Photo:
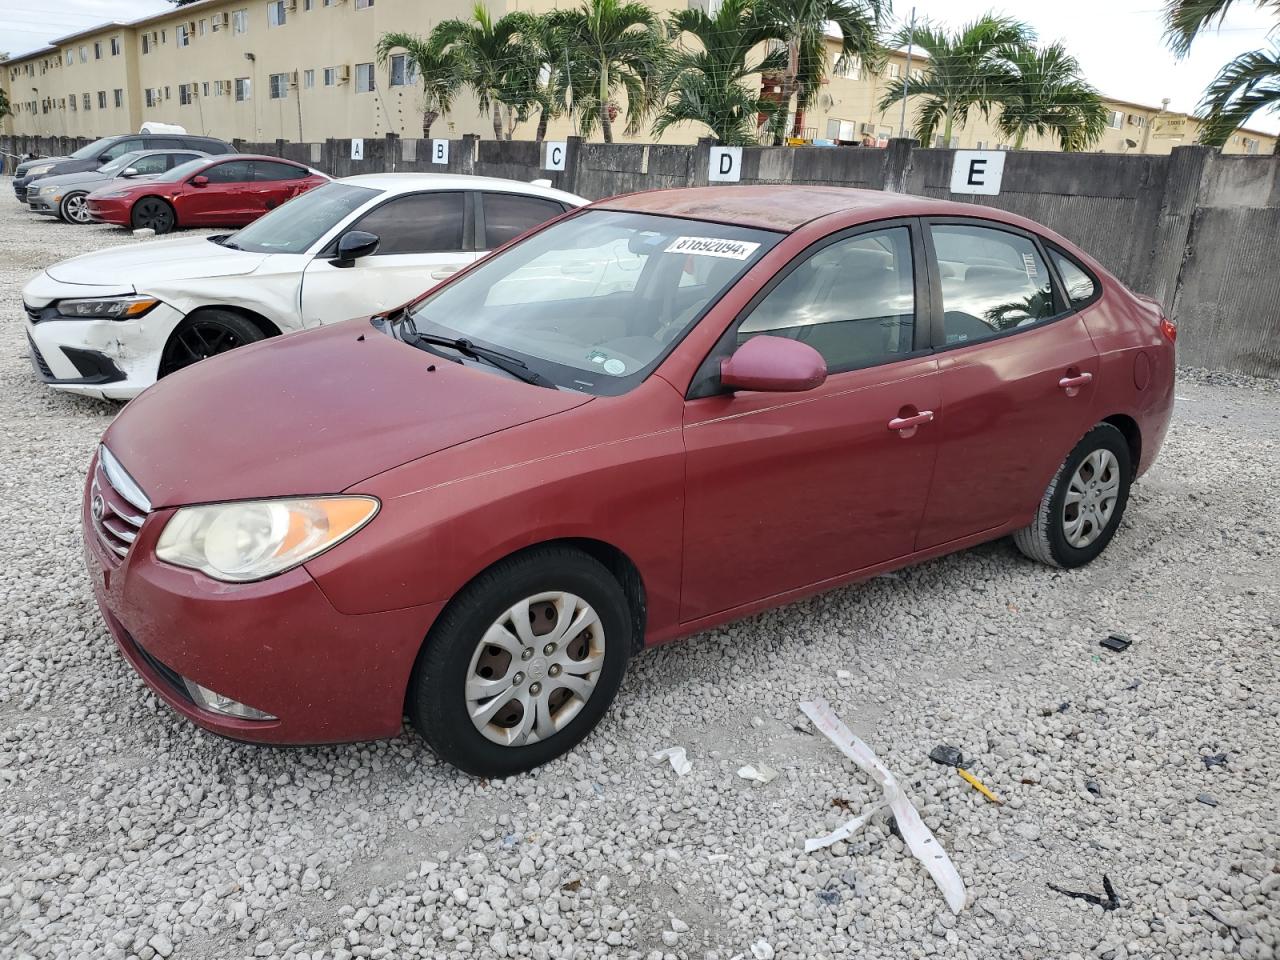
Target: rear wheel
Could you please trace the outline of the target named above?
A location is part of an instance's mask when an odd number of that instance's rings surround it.
[[[1014,535],[1015,544],[1028,557],[1053,566],[1071,568],[1089,563],[1102,552],[1115,534],[1126,508],[1132,474],[1131,452],[1124,435],[1112,424],[1100,423],[1090,430],[1065,459],[1043,497],[1034,522]]]
[[[176,225],[176,215],[172,206],[160,197],[144,197],[135,203],[131,213],[131,221],[133,229],[152,229],[157,234],[163,234],[172,231]]]
[[[86,224],[92,222],[86,202],[86,192],[77,192],[64,195],[59,207],[60,218],[65,222],[75,224]]]
[[[164,349],[158,375],[163,377],[201,360],[265,338],[263,332],[252,322],[240,315],[227,310],[207,309],[191,314],[175,329]]]
[[[596,560],[567,546],[535,549],[500,562],[468,585],[450,604],[433,627],[414,668],[407,704],[411,721],[438,756],[473,775],[499,777],[525,771],[567,752],[587,735],[608,709],[621,683],[632,642],[632,620],[625,595],[614,576]]]

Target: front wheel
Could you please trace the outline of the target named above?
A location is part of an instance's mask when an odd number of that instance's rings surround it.
[[[568,547],[544,547],[506,559],[476,578],[450,603],[430,631],[411,678],[407,707],[413,724],[440,758],[476,776],[504,777],[533,768],[570,750],[594,728],[610,705],[622,681],[633,639],[632,619],[624,592],[610,571],[590,556]]]
[[[160,197],[144,197],[135,203],[131,213],[131,222],[133,229],[152,229],[158,235],[170,232],[176,225],[176,215],[172,206]]]
[[[239,314],[220,309],[206,309],[192,314],[182,321],[171,335],[162,354],[158,377],[162,378],[193,363],[249,343],[264,339],[265,335],[256,325]]]
[[[1124,435],[1114,426],[1101,422],[1090,430],[1066,458],[1044,494],[1034,522],[1014,535],[1015,544],[1025,556],[1053,566],[1071,568],[1089,563],[1103,551],[1116,532],[1126,507],[1132,475],[1131,453]]]
[[[65,222],[73,224],[85,224],[93,222],[88,210],[85,192],[67,194],[62,200],[59,207],[59,216]]]

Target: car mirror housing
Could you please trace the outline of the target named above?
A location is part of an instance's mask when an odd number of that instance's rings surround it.
[[[827,377],[827,364],[819,352],[807,344],[785,337],[762,335],[753,337],[741,346],[729,357],[721,361],[721,386],[728,389],[768,392],[797,392],[809,390],[821,385]]]
[[[351,267],[357,259],[371,255],[376,249],[380,241],[377,235],[365,231],[353,230],[342,235],[338,242],[336,257],[329,262],[333,265],[339,267]]]
[[[139,171],[134,167],[130,166],[121,171],[120,177],[125,178],[129,178],[136,177],[140,175]]]
[[[190,182],[193,186],[200,187],[206,186],[209,182],[207,177],[203,175],[198,175],[193,177]]]

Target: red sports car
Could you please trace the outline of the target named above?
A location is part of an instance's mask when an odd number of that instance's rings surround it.
[[[137,228],[151,228],[159,235],[181,227],[244,226],[293,197],[330,180],[328,176],[299,163],[272,157],[234,154],[203,158],[187,162],[144,182],[121,181],[91,193],[86,198],[87,213],[93,220]]]
[[[168,705],[208,730],[250,742],[303,743],[396,736],[405,713],[439,755],[475,775],[506,775],[543,763],[575,745],[606,713],[631,655],[649,646],[885,571],[1008,535],[1027,556],[1064,568],[1091,562],[1118,531],[1131,484],[1157,457],[1173,407],[1175,329],[1155,302],[1135,295],[1068,240],[1023,218],[991,208],[890,194],[814,186],[680,189],[620,197],[567,213],[393,313],[267,341],[189,367],[142,393],[112,423],[91,466],[83,506],[84,545],[98,603],[124,656]]]

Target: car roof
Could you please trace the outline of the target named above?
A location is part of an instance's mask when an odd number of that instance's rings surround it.
[[[226,154],[206,154],[207,159],[213,162],[221,163],[228,161],[260,161],[281,162],[300,167],[311,169],[308,164],[298,161],[275,156],[247,154],[243,153],[228,153]]]
[[[884,191],[816,185],[763,184],[757,185],[678,188],[623,195],[596,202],[596,208],[696,219],[787,232],[791,232],[814,220],[834,214],[853,214],[849,219],[857,222],[903,216],[948,215],[986,216],[988,212],[1010,222],[1017,220],[1002,212],[965,204]]]
[[[340,182],[382,190],[389,193],[398,193],[428,190],[483,190],[525,194],[559,200],[577,206],[588,204],[586,199],[564,191],[531,182],[500,178],[441,173],[426,173],[406,172],[392,173],[363,174],[342,178]]]
[[[164,148],[149,148],[130,151],[128,155],[141,156],[146,156],[160,154],[183,153],[193,153],[198,155],[198,157],[209,156],[219,156],[206,153],[194,147],[166,147]]]

